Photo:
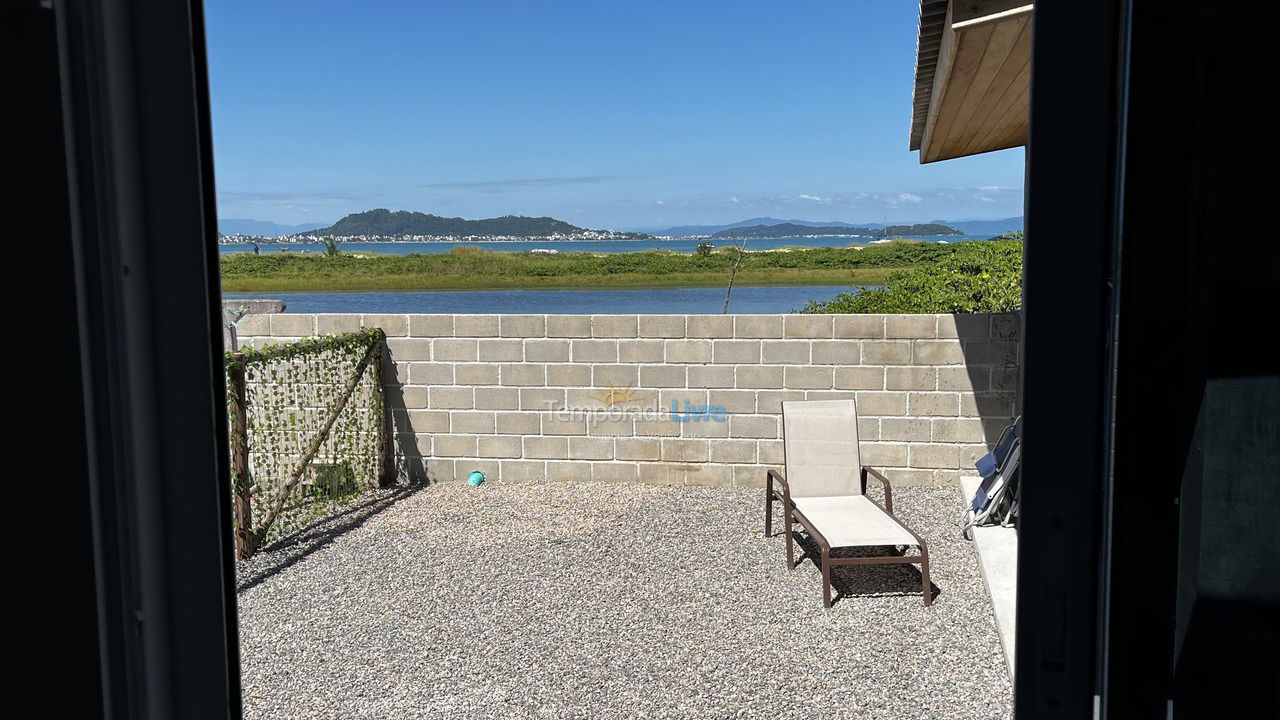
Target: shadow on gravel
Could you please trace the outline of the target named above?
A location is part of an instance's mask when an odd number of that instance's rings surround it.
[[[261,549],[258,554],[246,561],[237,582],[237,592],[243,592],[253,588],[275,575],[287,569],[313,553],[326,547],[345,534],[360,527],[369,519],[383,510],[427,487],[428,483],[416,483],[383,491],[378,495],[322,520],[299,532]],[[264,561],[260,566],[255,560]]]
[[[913,564],[834,566],[831,573],[832,597],[833,606],[846,597],[901,595],[920,597],[922,576],[919,567]],[[893,547],[853,547],[833,549],[832,555],[837,558],[882,556],[900,554]],[[807,559],[820,568],[820,550],[816,542],[802,532],[795,532],[800,557],[797,558],[797,567]],[[942,592],[939,587],[931,581],[930,590],[935,600]]]

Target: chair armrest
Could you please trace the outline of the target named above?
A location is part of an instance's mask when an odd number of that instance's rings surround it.
[[[889,480],[882,474],[870,466],[863,465],[862,468],[864,487],[866,478],[869,475],[877,479],[882,484],[885,495],[885,509],[889,514],[893,514],[892,491]]]
[[[773,468],[769,468],[767,471],[767,479],[774,480],[781,484],[785,487],[789,487],[785,478],[781,472]]]

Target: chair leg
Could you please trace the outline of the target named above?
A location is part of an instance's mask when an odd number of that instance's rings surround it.
[[[786,536],[787,546],[787,559],[788,567],[791,571],[795,569],[794,550],[794,539],[792,529],[793,522],[790,508],[784,507],[784,532]]]
[[[823,587],[824,607],[829,609],[832,605],[831,578],[831,568],[829,550],[824,547],[821,550],[821,567]]]
[[[765,495],[765,528],[764,537],[769,538],[772,534],[772,507],[773,501],[772,494],[772,477],[766,482]]]
[[[921,565],[922,584],[923,594],[923,604],[927,607],[931,605],[933,601],[931,583],[929,577],[929,560],[927,547],[922,545],[920,549],[922,558]]]

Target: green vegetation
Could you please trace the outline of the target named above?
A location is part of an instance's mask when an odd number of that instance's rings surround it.
[[[926,264],[891,274],[885,288],[867,290],[857,293],[844,293],[826,302],[812,301],[799,312],[808,313],[957,313],[1013,311],[1021,308],[1022,272],[1022,248],[1021,233],[1009,233],[987,242],[958,243],[945,245],[951,252]]]
[[[330,227],[309,231],[308,235],[399,237],[397,236],[481,236],[536,237],[582,233],[584,229],[550,217],[531,218],[520,216],[508,216],[477,220],[468,220],[461,218],[448,218],[417,212],[376,209],[347,215]],[[626,236],[647,237],[639,233],[631,233]]]
[[[462,246],[444,254],[382,255],[324,255],[283,253],[226,255],[221,260],[223,290],[230,292],[305,291],[376,291],[459,289],[633,287],[724,286],[739,253],[732,247],[717,248],[707,253],[683,254],[665,251],[616,254],[495,252]],[[772,250],[746,253],[737,272],[735,284],[820,284],[883,285],[892,271],[939,260],[954,253],[959,244],[904,242],[863,247]]]
[[[961,231],[945,225],[935,224],[892,225],[882,229],[865,227],[837,226],[809,226],[790,223],[771,225],[758,225],[726,230],[715,233],[710,237],[717,238],[773,238],[799,236],[857,236],[880,237],[907,236],[937,236],[964,235]]]

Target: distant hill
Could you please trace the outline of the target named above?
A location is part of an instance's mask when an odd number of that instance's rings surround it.
[[[370,236],[391,237],[411,235],[438,236],[478,236],[543,237],[553,235],[568,235],[589,232],[584,229],[550,217],[505,216],[478,220],[468,220],[456,217],[449,218],[418,212],[375,209],[365,212],[350,214],[328,227],[316,229],[312,234],[340,236]]]
[[[891,225],[884,228],[860,227],[847,225],[833,226],[812,226],[789,223],[782,223],[773,225],[760,225],[722,230],[712,234],[713,238],[772,238],[811,235],[830,235],[834,236],[853,235],[878,237],[891,236],[941,236],[962,235],[961,231],[943,224]]]
[[[960,230],[967,235],[998,235],[1005,232],[1024,229],[1024,220],[1022,216],[1014,217],[996,220],[975,220],[953,221],[937,220],[933,222],[945,224]]]
[[[676,237],[694,235],[710,235],[724,230],[756,226],[773,226],[781,224],[790,224],[811,227],[855,227],[851,224],[839,221],[828,221],[824,222],[795,219],[787,220],[769,217],[757,217],[733,223],[717,225],[692,225],[678,226],[662,229],[648,229],[644,231],[656,235]]]
[[[229,218],[219,218],[218,223],[219,232],[223,235],[239,235],[269,237],[274,237],[299,233],[318,228],[324,227],[324,223],[317,223],[293,225],[288,225],[265,221],[251,219]]]

